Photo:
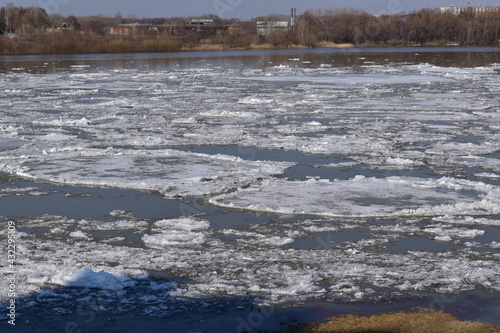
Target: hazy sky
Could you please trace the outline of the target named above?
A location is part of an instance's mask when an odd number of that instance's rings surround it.
[[[269,14],[288,14],[291,7],[295,6],[299,15],[309,8],[329,8],[346,7],[362,9],[374,14],[408,12],[416,9],[442,7],[452,4],[456,6],[467,6],[467,0],[354,0],[347,1],[333,0],[36,0],[13,0],[14,5],[26,7],[33,6],[45,8],[50,13],[59,13],[66,16],[71,15],[82,16],[100,14],[112,16],[119,12],[125,17],[132,15],[139,17],[153,17],[192,16],[210,13],[225,18],[239,18],[246,19]],[[500,0],[481,0],[479,1],[471,1],[471,5],[476,6],[480,4],[484,6],[499,6]],[[0,6],[4,6],[8,1],[1,0]]]

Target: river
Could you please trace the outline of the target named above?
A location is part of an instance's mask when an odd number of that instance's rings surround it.
[[[452,312],[462,318],[500,324],[500,249],[500,69],[498,48],[413,48],[336,49],[51,56],[0,57],[0,241],[5,248],[0,261],[6,272],[0,284],[0,300],[4,309],[15,299],[16,328],[19,332],[92,331],[118,329],[122,332],[227,332],[279,328],[342,313],[377,313],[421,306]],[[15,244],[15,255],[6,249]],[[9,327],[8,316],[0,324]]]

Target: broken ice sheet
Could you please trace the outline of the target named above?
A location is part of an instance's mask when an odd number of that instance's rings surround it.
[[[28,178],[71,184],[102,186],[160,191],[165,197],[188,196],[196,196],[220,193],[239,186],[244,186],[260,178],[283,173],[288,168],[295,164],[288,162],[256,161],[247,161],[237,157],[222,155],[211,155],[178,151],[169,149],[156,150],[82,149],[64,151],[49,152],[41,156],[24,160],[19,159],[13,163],[0,165],[0,169],[15,171],[18,175]]]
[[[0,151],[13,150],[14,150],[22,146],[28,142],[26,141],[11,137],[1,135],[0,138]]]
[[[208,200],[213,204],[226,207],[287,214],[306,214],[328,216],[364,217],[375,216],[403,216],[420,215],[425,216],[448,215],[478,215],[491,214],[500,212],[500,199],[498,195],[500,191],[498,187],[478,182],[465,181],[451,178],[427,179],[403,177],[369,178],[362,176],[357,176],[353,179],[332,181],[323,179],[310,179],[306,181],[291,181],[283,179],[267,179],[263,182],[238,191],[217,196]]]

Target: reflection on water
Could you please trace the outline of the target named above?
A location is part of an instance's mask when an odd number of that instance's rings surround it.
[[[0,56],[0,73],[14,72],[43,73],[51,73],[68,70],[73,71],[95,69],[95,70],[112,68],[121,69],[156,70],[196,64],[200,65],[209,63],[215,66],[227,67],[229,58],[231,67],[240,68],[257,68],[280,65],[286,65],[299,68],[315,68],[322,64],[336,67],[374,65],[386,65],[392,63],[426,63],[438,66],[448,67],[472,67],[483,66],[498,62],[500,52],[498,48],[466,48],[458,47],[440,48],[406,47],[404,48],[367,48],[292,50],[258,51],[223,51],[201,52],[159,53],[121,54],[60,55],[34,56]]]

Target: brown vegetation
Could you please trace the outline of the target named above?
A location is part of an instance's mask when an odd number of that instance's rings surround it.
[[[449,314],[422,309],[412,313],[399,312],[401,313],[384,314],[365,317],[361,317],[350,315],[330,318],[324,323],[306,328],[301,332],[308,333],[408,333],[440,333],[444,332],[465,333],[496,333],[500,332],[500,327],[492,325],[475,322],[460,321],[455,317]]]
[[[442,46],[451,44],[466,46],[498,46],[500,38],[500,10],[476,14],[472,11],[463,13],[457,16],[450,13],[441,13],[437,10],[424,9],[405,15],[401,14],[374,16],[362,11],[349,9],[309,10],[298,17],[297,25],[284,31],[271,31],[263,37],[257,33],[256,22],[260,20],[288,20],[286,16],[272,16],[246,21],[225,20],[213,15],[204,16],[214,20],[214,26],[201,29],[189,26],[189,18],[124,18],[118,14],[114,17],[98,16],[77,17],[73,16],[65,17],[58,14],[48,15],[44,9],[35,7],[21,8],[10,3],[0,9],[0,54],[61,54],[84,53],[141,52],[170,52],[184,50],[216,50],[262,48],[325,47],[342,45],[369,46],[402,46],[413,45]],[[110,27],[129,26],[128,32],[121,35],[111,35]]]
[[[308,10],[301,17],[303,26],[300,30],[304,31],[304,44],[308,44],[306,39],[312,38],[321,41],[328,41],[336,43],[350,43],[358,45],[384,45],[435,44],[440,45],[454,43],[466,46],[474,45],[489,46],[499,45],[500,31],[500,11],[496,11],[474,14],[471,10],[458,16],[448,13],[441,13],[437,10],[429,9],[424,9],[405,15],[389,15],[373,16],[369,14],[357,11],[336,11],[326,10],[313,12]]]

